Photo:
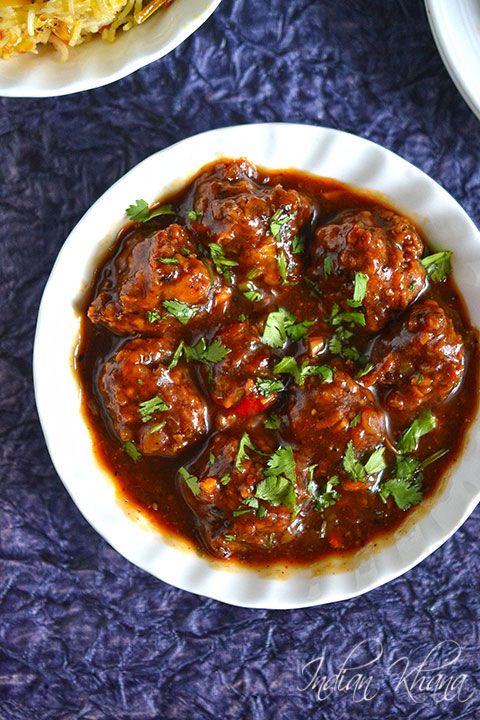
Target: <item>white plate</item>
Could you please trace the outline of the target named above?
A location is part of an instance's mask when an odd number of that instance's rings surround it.
[[[217,158],[243,156],[268,168],[296,168],[381,192],[398,207],[420,223],[435,249],[454,249],[453,269],[476,327],[480,325],[480,234],[457,202],[427,175],[396,155],[364,139],[332,129],[292,124],[262,124],[221,129],[193,136],[146,159],[117,182],[91,207],[66,240],[47,283],[40,307],[34,351],[34,383],[39,416],[54,465],[80,511],[115,549],[135,564],[174,586],[236,605],[267,608],[291,608],[327,603],[355,596],[399,576],[440,546],[472,512],[480,495],[478,460],[480,455],[479,422],[477,418],[464,451],[442,494],[435,498],[428,512],[419,511],[416,525],[397,535],[394,543],[360,555],[355,566],[330,563],[322,575],[310,568],[291,571],[280,577],[244,568],[232,570],[175,544],[144,523],[127,515],[118,502],[109,476],[98,466],[92,451],[91,438],[80,413],[80,391],[71,369],[72,349],[76,342],[79,324],[74,302],[85,288],[99,255],[125,221],[124,209],[139,196],[150,202],[179,187],[205,164]]]
[[[146,22],[128,32],[118,31],[115,43],[104,42],[99,37],[69,50],[68,62],[60,63],[58,53],[51,47],[41,49],[38,55],[28,53],[5,60],[0,60],[0,95],[12,97],[36,97],[59,96],[94,88],[113,82],[164,56],[175,48],[203,24],[222,0],[176,0],[171,7],[157,12]]]
[[[447,69],[458,89],[475,114],[480,118],[480,0],[425,0],[428,17],[437,46]]]

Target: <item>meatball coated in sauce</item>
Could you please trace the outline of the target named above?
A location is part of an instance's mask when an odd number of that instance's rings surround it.
[[[372,352],[373,370],[361,380],[369,385],[375,383],[385,388],[384,404],[390,411],[414,411],[423,406],[435,404],[446,399],[453,390],[459,386],[465,369],[464,354],[464,347],[461,336],[456,331],[451,316],[434,299],[419,302],[412,307],[405,319],[384,337],[380,337],[375,343]]]
[[[173,457],[197,441],[209,430],[208,408],[193,378],[189,367],[180,361],[174,369],[167,369],[172,353],[171,343],[163,339],[136,339],[126,342],[113,357],[105,362],[100,372],[98,386],[114,430],[120,440],[135,442],[142,454]]]
[[[327,476],[337,471],[339,461],[345,451],[348,442],[352,441],[357,453],[361,453],[374,447],[384,441],[386,433],[385,415],[376,405],[374,396],[369,389],[364,387],[352,378],[347,372],[337,368],[334,372],[332,383],[326,382],[317,377],[307,377],[303,386],[294,383],[289,387],[287,409],[291,430],[297,443],[318,465],[318,474]]]
[[[254,282],[271,287],[281,286],[285,281],[281,271],[281,252],[284,257],[286,280],[290,282],[297,282],[301,275],[301,259],[292,240],[302,229],[311,217],[313,207],[311,201],[296,190],[285,189],[278,184],[274,187],[262,186],[254,182],[257,177],[257,170],[245,160],[216,166],[199,179],[194,200],[195,211],[202,213],[202,223],[209,229],[209,239],[221,245],[225,255],[238,263],[237,273],[242,281],[248,280],[249,274],[254,274]]]
[[[365,274],[368,279],[365,296],[362,302],[365,311],[366,329],[371,332],[378,331],[387,323],[394,312],[404,310],[424,288],[426,283],[426,273],[420,262],[424,248],[423,243],[413,226],[404,218],[384,208],[376,208],[369,210],[350,210],[343,212],[328,224],[320,226],[315,233],[311,246],[311,258],[308,274],[331,305],[337,303],[344,311],[352,310],[347,301],[353,298],[356,271]]]
[[[249,448],[239,467],[235,467],[240,438],[227,432],[215,435],[207,449],[190,470],[198,478],[199,493],[195,496],[183,482],[182,491],[185,499],[199,519],[204,542],[218,555],[223,556],[264,548],[269,549],[275,545],[289,543],[293,538],[298,526],[291,506],[275,506],[268,502],[256,499],[256,489],[262,481],[267,456],[277,448],[273,433],[256,433],[254,429],[250,437],[263,455]],[[299,507],[306,497],[306,490],[298,481],[294,487],[296,501]]]
[[[174,300],[196,308],[195,317],[200,317],[213,308],[219,307],[228,302],[231,292],[223,283],[221,277],[215,274],[197,255],[197,249],[186,229],[176,224],[171,224],[165,229],[157,231],[146,237],[139,231],[128,238],[124,247],[114,262],[115,277],[100,288],[88,311],[89,318],[95,323],[101,323],[119,334],[138,332],[154,335],[179,330],[180,322],[166,312],[163,302]]]
[[[244,418],[264,410],[276,400],[277,393],[262,393],[256,380],[270,379],[274,378],[270,368],[271,355],[270,348],[260,340],[264,322],[261,320],[256,322],[248,321],[233,323],[222,330],[215,336],[229,351],[224,360],[215,364],[211,371],[210,393],[213,401],[239,418]]]

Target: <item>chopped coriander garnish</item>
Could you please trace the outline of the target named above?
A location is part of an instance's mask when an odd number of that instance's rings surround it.
[[[255,451],[256,449],[247,432],[244,432],[241,438],[238,446],[235,464],[236,469],[243,470],[242,464],[245,459],[248,458],[247,449]]]
[[[266,320],[264,330],[261,341],[273,348],[281,348],[285,343],[287,336],[286,328],[294,324],[295,320],[294,316],[283,308],[280,308],[276,311],[270,312]]]
[[[152,418],[155,413],[167,411],[171,407],[159,396],[155,396],[151,398],[140,403],[139,402],[138,411],[141,417],[143,423],[149,422]]]
[[[151,324],[153,324],[163,319],[163,317],[159,310],[154,310],[152,311],[147,311],[146,313],[146,317],[147,321]]]
[[[294,214],[288,214],[284,208],[279,208],[273,215],[270,220],[270,224],[269,225],[271,233],[277,242],[281,239],[281,228],[295,218]]]
[[[273,348],[282,348],[288,336],[294,342],[303,338],[306,334],[308,330],[314,323],[308,320],[297,322],[295,316],[283,308],[280,308],[276,311],[270,312],[266,320],[264,330],[261,341]]]
[[[409,453],[414,451],[417,449],[420,438],[434,429],[436,425],[436,419],[432,414],[430,410],[425,410],[419,415],[418,415],[409,427],[405,430],[400,439],[397,446],[398,451],[403,454]]]
[[[384,457],[385,447],[381,446],[374,451],[370,456],[368,460],[364,465],[365,471],[367,475],[372,475],[378,473],[386,468],[386,463]]]
[[[281,421],[279,416],[275,414],[271,414],[264,422],[264,427],[267,429],[276,430],[280,429]]]
[[[355,272],[354,289],[353,299],[347,300],[348,305],[353,308],[361,306],[366,294],[366,290],[368,281],[368,277],[366,274],[359,272]]]
[[[172,257],[159,257],[155,258],[155,261],[164,264],[178,264],[178,260],[176,258]]]
[[[200,493],[200,488],[197,477],[191,474],[182,466],[177,470],[194,496],[198,496]]]
[[[294,508],[296,504],[296,499],[294,486],[296,479],[296,470],[295,461],[292,448],[289,446],[280,447],[269,457],[264,473],[264,479],[256,486],[255,496],[269,503],[274,506],[289,506]]]
[[[308,330],[314,323],[314,321],[306,320],[305,321],[297,322],[292,325],[286,326],[286,332],[289,338],[294,342],[296,342],[306,336]]]
[[[305,243],[304,239],[301,235],[297,234],[292,239],[292,253],[295,254],[299,254],[303,252]]]
[[[335,504],[340,496],[337,490],[333,489],[340,483],[340,479],[336,474],[327,481],[323,490],[320,494],[316,493],[315,481],[311,480],[308,485],[308,489],[310,494],[314,500],[314,509],[319,512]]]
[[[211,258],[217,272],[224,275],[229,280],[232,276],[228,274],[230,268],[238,266],[238,262],[228,258],[225,256],[223,248],[219,243],[209,243],[209,249]]]
[[[159,431],[160,430],[165,426],[166,422],[165,420],[152,426],[149,431],[149,434],[152,434]]]
[[[374,366],[372,363],[368,362],[355,376],[355,379],[359,379],[366,375],[372,370]]]
[[[352,419],[349,424],[351,425],[349,426],[353,428],[355,427],[360,423],[361,417],[361,412],[358,412]]]
[[[415,381],[416,384],[418,385],[422,383],[424,379],[424,378],[423,374],[419,373],[416,378]]]
[[[435,282],[443,281],[451,272],[451,263],[450,259],[452,255],[452,251],[441,251],[428,256],[422,259],[421,263],[425,269],[430,279]]]
[[[341,312],[339,306],[334,303],[329,320],[332,325],[339,325],[344,322],[349,323],[356,324],[360,326],[365,326],[366,322],[364,313],[359,311],[348,312]]]
[[[248,272],[246,277],[250,280],[253,279],[259,275],[261,271],[259,268],[253,268]]]
[[[241,322],[245,322],[248,318],[248,316],[244,313],[242,313],[238,315],[238,321]]]
[[[252,510],[251,508],[243,508],[235,510],[232,513],[233,517],[236,517],[244,515],[253,511]]]
[[[133,441],[126,441],[123,445],[123,449],[126,453],[134,462],[138,462],[142,457],[142,455],[138,449]]]
[[[257,378],[256,382],[256,386],[258,391],[262,396],[267,397],[277,392],[282,392],[285,388],[284,384],[280,380],[265,378]]]
[[[214,464],[215,460],[215,455],[213,451],[211,449],[209,452],[209,464],[212,465]]]
[[[158,207],[151,211],[149,209],[148,203],[142,199],[138,199],[135,203],[129,206],[126,211],[127,216],[133,221],[138,222],[146,222],[157,216],[176,214],[171,205],[166,205]]]
[[[195,345],[190,346],[181,341],[176,350],[168,369],[170,370],[176,366],[182,354],[188,362],[193,361],[201,362],[205,364],[220,362],[231,352],[231,349],[226,347],[217,338],[208,345],[205,339],[201,338]]]
[[[203,213],[199,211],[198,212],[192,209],[187,214],[187,218],[192,221],[199,223],[200,223],[203,215]]]
[[[385,447],[381,446],[374,450],[364,466],[357,457],[352,441],[350,440],[347,445],[347,447],[342,459],[342,464],[345,471],[351,480],[358,482],[364,482],[367,476],[375,474],[385,469],[386,465],[384,458]]]
[[[229,534],[225,534],[224,537],[227,542],[232,542],[236,541],[236,535]]]
[[[226,485],[230,482],[231,478],[231,474],[227,473],[220,478],[220,482],[222,485]]]
[[[199,307],[175,300],[166,300],[162,302],[162,304],[169,314],[173,315],[181,324],[186,324],[195,316]]]
[[[247,284],[247,289],[242,293],[246,299],[252,302],[259,302],[262,298],[262,294],[258,290],[253,283],[249,282]]]
[[[384,483],[380,492],[382,498],[385,500],[391,495],[398,507],[402,510],[406,510],[413,505],[420,503],[422,499],[422,494],[420,482],[416,479],[394,477],[388,480]]]
[[[315,375],[320,378],[323,382],[330,383],[333,381],[333,370],[330,366],[322,365],[318,366],[314,365],[309,365],[307,360],[303,361],[302,365],[299,367],[296,360],[293,356],[284,356],[273,368],[273,374],[289,374],[293,376],[295,380],[299,385],[303,385],[306,377]]]
[[[350,440],[347,445],[345,452],[342,459],[343,468],[351,480],[363,482],[366,477],[366,472],[364,467],[357,457],[355,451],[352,440]]]
[[[279,273],[283,283],[286,284],[287,282],[287,261],[285,253],[282,249],[277,256],[277,262]]]
[[[333,267],[333,261],[332,256],[328,255],[324,257],[323,264],[323,269],[324,277],[326,278],[331,274]]]
[[[295,491],[291,482],[283,475],[271,475],[266,476],[256,487],[256,496],[274,506],[296,507],[296,500]]]

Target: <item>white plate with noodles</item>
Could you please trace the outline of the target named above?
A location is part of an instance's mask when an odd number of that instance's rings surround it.
[[[115,81],[162,57],[175,48],[203,24],[222,0],[125,0],[42,0],[32,3],[27,0],[0,0],[0,95],[12,97],[43,97],[64,95],[102,86]]]
[[[427,13],[436,44],[445,65],[452,79],[465,100],[473,112],[480,118],[480,0],[426,0]]]

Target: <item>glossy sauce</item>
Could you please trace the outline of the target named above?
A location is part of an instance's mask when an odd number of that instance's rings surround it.
[[[397,527],[411,510],[403,511],[390,499],[385,503],[376,491],[342,491],[334,504],[319,513],[300,492],[304,509],[295,517],[285,508],[272,508],[272,542],[248,540],[247,536],[260,530],[262,520],[252,520],[252,513],[245,513],[245,526],[236,520],[236,541],[216,545],[211,542],[230,522],[228,509],[218,509],[216,497],[203,504],[190,495],[178,473],[179,466],[185,467],[200,479],[208,475],[205,458],[214,439],[221,444],[223,435],[238,442],[246,429],[258,447],[270,454],[279,446],[288,444],[296,451],[301,443],[291,430],[288,405],[295,393],[292,378],[282,378],[287,387],[265,411],[254,413],[229,426],[229,410],[220,407],[210,398],[208,367],[200,363],[188,363],[188,368],[208,408],[210,419],[209,432],[177,456],[170,458],[147,455],[135,463],[125,452],[99,387],[99,378],[106,358],[110,358],[130,339],[145,336],[143,331],[117,335],[101,323],[93,324],[85,312],[99,292],[107,286],[113,298],[116,291],[116,262],[129,241],[145,238],[174,221],[182,225],[195,204],[199,178],[215,177],[217,165],[205,169],[180,192],[161,201],[173,205],[176,215],[158,217],[142,225],[131,223],[120,232],[112,252],[98,265],[81,311],[81,329],[75,364],[83,393],[83,411],[93,439],[96,456],[112,475],[119,493],[164,531],[188,540],[204,553],[254,564],[270,564],[275,561],[305,564],[331,553],[348,552],[363,546],[374,538]],[[434,300],[447,310],[464,345],[465,368],[460,386],[444,400],[428,402],[437,419],[437,427],[422,438],[417,455],[422,459],[441,449],[448,449],[449,453],[424,469],[423,498],[432,494],[446,471],[457,459],[477,408],[478,386],[478,340],[452,276],[441,282],[430,282],[416,301]],[[260,170],[251,181],[255,187],[266,188],[279,184],[286,189],[294,189],[311,202],[312,213],[300,232],[305,239],[305,251],[302,257],[302,275],[311,262],[310,248],[316,229],[338,217],[345,210],[367,210],[385,206],[376,198],[331,180],[317,178],[295,171],[270,172]],[[320,324],[328,325],[313,287],[302,279],[297,284],[269,287],[266,302],[252,303],[235,289],[227,308],[219,314],[208,313],[205,319],[175,327],[174,332],[192,346],[203,336],[210,342],[217,331],[244,314],[262,324],[266,315],[280,307],[294,314],[298,320],[319,318]],[[368,332],[362,327],[351,328],[356,349],[369,357],[379,337],[400,328],[408,309],[393,314],[387,325],[377,332]],[[405,414],[385,411],[389,442],[394,442],[418,413]],[[304,358],[307,346],[306,337],[288,348],[273,351],[274,361],[289,353]],[[205,230],[190,223],[189,228],[196,242],[204,243],[204,255],[208,257]],[[320,363],[333,364],[337,373],[344,370],[346,365],[326,351],[321,354]],[[283,420],[280,431],[264,429],[264,422],[273,411]],[[370,388],[375,403],[381,407],[384,390],[373,384]],[[226,429],[213,423],[219,413],[227,417]],[[214,241],[217,228],[210,225],[208,240]],[[259,463],[265,462],[250,450],[249,456]],[[285,523],[297,529],[285,531]],[[334,450],[325,447],[324,457]],[[388,454],[389,469],[394,455]],[[420,234],[426,246],[425,254],[429,254],[427,242]],[[240,536],[244,526],[246,542]]]

